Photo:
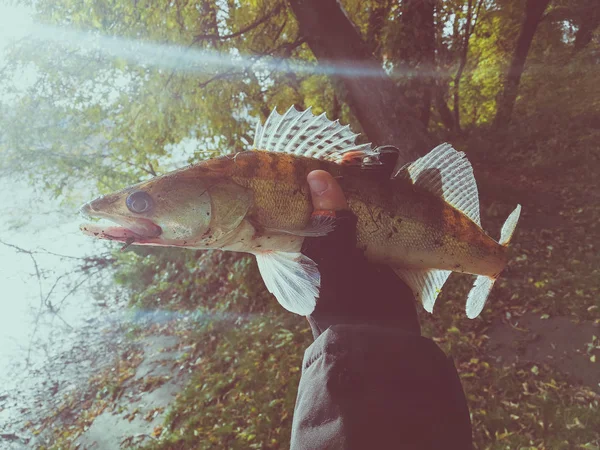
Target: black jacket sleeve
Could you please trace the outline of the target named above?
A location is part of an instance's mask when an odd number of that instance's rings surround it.
[[[452,362],[434,342],[417,334],[393,327],[381,327],[370,325],[341,324],[331,326],[318,337],[305,353],[293,423],[291,443],[291,450],[350,449],[464,450],[472,448],[471,426],[467,405],[457,372]]]

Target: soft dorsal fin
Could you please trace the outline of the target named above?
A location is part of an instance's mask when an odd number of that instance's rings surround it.
[[[457,152],[451,145],[444,143],[435,148],[426,155],[413,162],[402,167],[393,177],[407,177],[415,184],[442,198],[449,204],[464,214],[481,227],[480,218],[478,191],[471,164],[463,152]]]
[[[350,130],[348,125],[343,126],[337,121],[330,121],[324,113],[316,116],[312,113],[310,107],[302,112],[297,111],[293,105],[282,116],[274,109],[263,126],[258,122],[254,139],[253,149],[287,153],[331,161],[338,163],[352,163],[357,160],[356,156],[360,156],[362,164],[379,164],[376,158],[378,153],[371,149],[371,144],[356,145],[355,141],[358,135]],[[343,158],[348,152],[352,152],[353,158]],[[374,161],[365,161],[361,159],[371,157]]]

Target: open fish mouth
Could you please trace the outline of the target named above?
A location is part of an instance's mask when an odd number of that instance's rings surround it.
[[[145,218],[131,217],[114,217],[94,210],[90,203],[86,203],[79,211],[84,217],[94,219],[102,219],[98,222],[81,224],[80,228],[83,233],[97,238],[124,242],[128,244],[134,243],[157,243],[161,241],[157,239],[162,233],[161,227],[150,220]]]

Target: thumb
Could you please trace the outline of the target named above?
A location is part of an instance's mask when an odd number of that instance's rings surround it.
[[[307,181],[310,187],[313,205],[315,211],[322,210],[331,210],[335,211],[348,209],[347,201],[341,188],[337,182],[328,172],[321,170],[316,170],[309,173],[307,177]]]

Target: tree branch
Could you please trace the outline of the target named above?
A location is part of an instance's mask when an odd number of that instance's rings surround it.
[[[547,7],[551,0],[527,0],[525,8],[525,14],[510,65],[508,69],[504,83],[504,88],[499,98],[497,112],[494,121],[494,128],[502,132],[506,131],[510,122],[513,110],[516,100],[521,77],[525,66],[526,61],[536,30]]]
[[[256,28],[269,20],[280,12],[283,6],[283,3],[278,3],[272,10],[260,18],[245,27],[244,27],[236,32],[227,35],[211,34],[200,34],[195,36],[193,42],[196,43],[203,40],[226,40],[235,38],[240,36]]]
[[[298,22],[300,31],[319,63],[333,66],[341,69],[332,75],[340,82],[335,84],[339,94],[348,105],[370,140],[377,144],[392,144],[399,147],[402,154],[400,159],[407,161],[431,148],[432,143],[426,129],[417,117],[417,113],[408,103],[404,95],[399,88],[383,69],[381,63],[376,60],[337,0],[288,0],[291,8]],[[367,71],[368,76],[363,75]]]
[[[217,74],[210,78],[202,82],[198,83],[198,87],[203,88],[204,88],[211,83],[218,80],[228,78],[235,75],[243,75],[244,72],[236,72],[232,70],[228,70],[228,71]]]
[[[113,155],[112,156],[115,160],[134,168],[141,170],[146,173],[153,176],[157,176],[157,175],[151,163],[149,161],[148,164],[149,168],[147,168],[143,166],[136,165],[136,164]]]
[[[76,292],[79,287],[92,276],[96,275],[104,266],[103,264],[96,264],[97,270],[93,273],[89,273],[81,280],[77,281],[75,285],[63,296],[61,300],[57,303],[58,307],[54,306],[50,299],[59,283],[67,274],[65,273],[57,277],[51,287],[45,295],[42,284],[42,273],[34,255],[39,254],[47,254],[56,256],[62,258],[66,258],[82,260],[87,263],[95,261],[99,258],[76,257],[54,253],[46,250],[42,251],[28,250],[0,239],[0,244],[4,245],[13,249],[19,253],[27,254],[31,259],[34,266],[36,279],[38,283],[39,307],[29,343],[27,354],[27,364],[29,364],[34,340],[38,330],[43,308],[45,307],[48,311],[62,321],[70,329],[74,328],[60,316],[59,311],[66,299]],[[90,267],[83,265],[80,270],[87,272]]]
[[[473,0],[468,0],[467,9],[467,14],[465,26],[465,33],[460,59],[460,64],[454,79],[454,100],[453,104],[454,122],[455,127],[459,131],[461,130],[460,121],[460,81],[463,73],[466,66],[469,46],[469,42],[472,32],[471,27],[473,4]]]

